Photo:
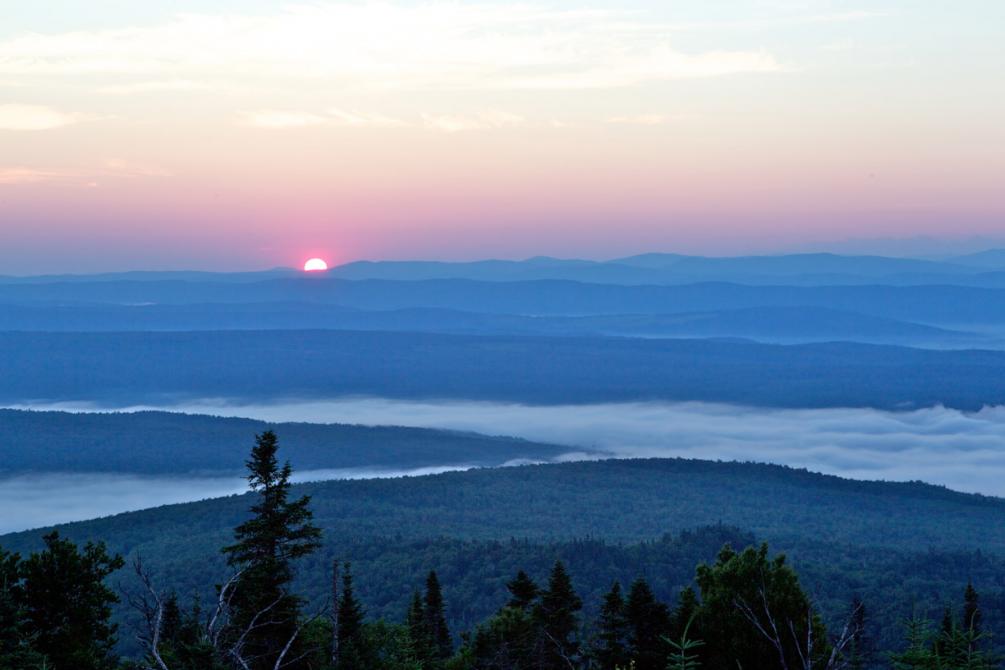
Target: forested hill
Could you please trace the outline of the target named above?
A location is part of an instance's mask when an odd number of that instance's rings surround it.
[[[171,474],[198,472],[242,473],[250,437],[269,429],[283,435],[284,453],[301,470],[344,468],[398,469],[450,465],[492,466],[515,460],[550,460],[569,449],[507,437],[494,437],[455,431],[383,426],[379,427],[334,424],[272,423],[247,419],[160,412],[110,413],[80,413],[0,410],[0,473],[36,471]]]
[[[884,641],[895,644],[900,635],[900,620],[918,606],[933,612],[972,579],[984,595],[989,623],[1002,621],[1005,538],[1005,500],[958,493],[919,483],[858,482],[779,466],[672,459],[586,462],[480,470],[414,478],[316,483],[294,487],[294,494],[308,493],[325,540],[323,551],[305,561],[300,572],[304,591],[318,601],[325,596],[332,558],[353,560],[359,580],[360,594],[371,615],[401,619],[411,591],[434,568],[444,579],[452,626],[459,631],[499,608],[505,581],[521,566],[540,576],[556,557],[569,562],[579,591],[595,602],[613,574],[625,582],[643,573],[655,585],[661,598],[670,599],[689,580],[696,560],[711,560],[722,541],[740,544],[763,540],[789,555],[828,616],[841,616],[854,593],[866,598]],[[102,539],[115,551],[142,556],[161,582],[183,594],[208,593],[228,570],[219,549],[233,541],[232,528],[247,517],[250,496],[233,497],[165,507],[63,526],[59,531],[75,540]],[[0,537],[0,547],[25,553],[40,545],[41,530]],[[709,523],[719,528],[680,538],[681,533]]]
[[[939,351],[848,343],[827,343],[784,346],[721,340],[640,340],[628,338],[472,336],[414,333],[331,331],[231,331],[170,333],[0,333],[0,402],[91,399],[132,404],[182,397],[240,397],[256,399],[366,395],[406,398],[458,398],[547,404],[657,400],[692,400],[788,407],[866,406],[887,409],[906,409],[940,404],[970,411],[1005,402],[1005,351]]]
[[[705,524],[726,523],[750,530],[767,540],[796,545],[821,539],[853,545],[911,549],[931,547],[1005,552],[1004,500],[962,493],[921,483],[862,482],[772,465],[676,459],[639,459],[583,462],[477,470],[411,478],[323,482],[298,485],[297,491],[311,495],[315,516],[332,543],[353,536],[393,535],[405,538],[450,537],[492,539],[519,537],[542,539],[570,539],[588,536],[623,541],[647,539]],[[104,539],[115,549],[139,549],[149,556],[174,556],[178,553],[212,555],[231,528],[244,518],[250,499],[236,496],[124,514],[63,527],[72,539]],[[38,531],[0,537],[0,544],[15,549],[29,548],[38,536]]]

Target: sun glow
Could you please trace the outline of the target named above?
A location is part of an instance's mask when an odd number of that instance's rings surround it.
[[[312,272],[325,271],[328,269],[328,265],[326,261],[320,258],[311,258],[305,262],[303,268],[305,272]]]

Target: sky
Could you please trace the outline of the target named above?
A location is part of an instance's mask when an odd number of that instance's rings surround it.
[[[801,250],[873,239],[984,239],[1005,235],[1005,85],[1004,3],[999,0],[662,0],[485,2],[425,0],[291,3],[275,0],[45,0],[0,2],[0,274],[152,269],[251,269],[298,264],[311,255],[336,263],[358,259],[527,257],[540,254],[602,258],[657,250],[715,255]]]

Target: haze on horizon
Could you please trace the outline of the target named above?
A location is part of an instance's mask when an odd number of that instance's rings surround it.
[[[182,268],[233,270],[296,265],[315,255],[335,264],[360,258],[611,257],[656,250],[717,255],[820,248],[834,241],[879,238],[954,238],[959,247],[972,237],[1000,237],[1005,206],[999,182],[1005,166],[1005,93],[997,83],[1005,58],[999,30],[1004,7],[993,0],[975,0],[963,8],[932,0],[884,2],[734,0],[717,3],[594,0],[590,5],[553,0],[447,3],[434,0],[294,3],[278,0],[133,3],[100,1],[11,5],[0,27],[0,274]]]

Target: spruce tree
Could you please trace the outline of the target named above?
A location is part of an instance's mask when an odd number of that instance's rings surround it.
[[[968,581],[964,594],[964,601],[962,617],[962,629],[971,631],[976,635],[980,635],[982,619],[981,612],[979,605],[979,595],[973,586],[972,582]]]
[[[541,636],[539,662],[542,670],[566,669],[575,664],[579,656],[579,646],[578,635],[579,621],[577,612],[582,609],[582,602],[574,590],[569,575],[561,561],[556,561],[550,574],[547,588],[542,594],[535,612]]]
[[[443,661],[452,655],[453,647],[446,619],[444,602],[440,585],[435,571],[431,571],[427,577],[423,608],[428,638],[432,647],[433,654],[436,659]]]
[[[640,577],[631,584],[625,607],[625,613],[628,626],[629,653],[638,670],[663,670],[666,666],[669,653],[669,646],[665,637],[671,633],[671,622],[669,610],[665,604],[658,602],[648,582]]]
[[[0,548],[0,668],[7,670],[34,670],[43,666],[45,658],[34,649],[32,637],[26,631],[23,612],[24,594],[18,573],[20,561],[19,555],[5,552]]]
[[[122,556],[108,554],[103,543],[86,545],[81,552],[73,542],[62,538],[54,531],[44,536],[45,549],[19,564],[18,573],[23,585],[23,618],[27,635],[31,637],[35,649],[45,655],[53,668],[80,670],[110,670],[118,665],[114,652],[117,626],[110,622],[112,611],[111,606],[120,600],[104,583],[105,578],[124,565]]]
[[[295,637],[302,600],[287,590],[294,576],[293,561],[314,552],[320,545],[320,530],[313,525],[308,496],[289,501],[291,467],[288,462],[279,467],[277,457],[278,446],[276,436],[271,430],[256,436],[256,443],[247,462],[249,487],[258,497],[251,509],[252,517],[235,528],[235,543],[223,549],[230,564],[243,570],[235,588],[232,603],[232,621],[235,631],[245,631],[260,617],[246,638],[245,651],[253,670],[272,668],[278,655],[290,639]],[[288,654],[289,659],[303,654],[296,642]],[[263,612],[268,623],[261,624]]]
[[[432,663],[433,655],[432,645],[430,639],[422,597],[417,589],[413,594],[412,600],[406,616],[406,626],[408,630],[411,654],[421,668],[426,668]]]
[[[362,606],[356,598],[354,593],[353,580],[350,563],[346,562],[343,569],[342,580],[342,590],[338,604],[338,628],[336,632],[339,649],[339,670],[368,670],[368,656],[364,633],[364,614]]]
[[[867,629],[868,623],[866,608],[860,598],[856,595],[852,600],[849,622],[849,628],[851,637],[847,653],[849,660],[848,667],[852,670],[863,670],[871,665],[873,658],[873,647],[872,640]]]
[[[626,647],[628,628],[627,620],[625,616],[625,605],[621,590],[620,583],[615,581],[610,589],[604,597],[600,612],[598,624],[598,630],[591,654],[600,670],[614,670],[618,668],[624,668],[628,666],[629,658]]]
[[[528,610],[540,594],[540,590],[536,583],[521,569],[512,581],[507,583],[507,588],[512,596],[506,606],[524,610]]]

